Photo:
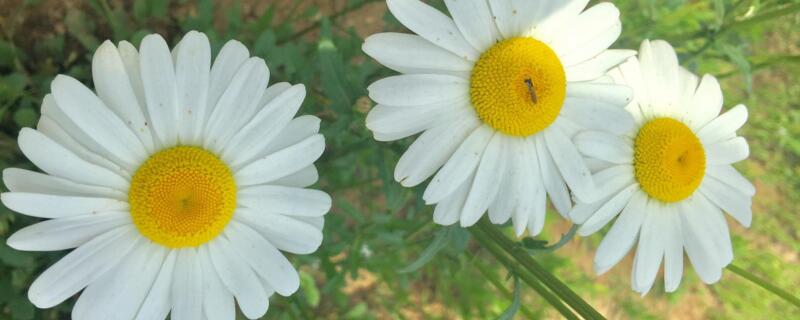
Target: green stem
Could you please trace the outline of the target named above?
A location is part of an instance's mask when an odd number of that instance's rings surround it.
[[[516,245],[493,225],[485,219],[478,222],[477,226],[481,229],[502,247],[511,256],[528,270],[540,281],[571,307],[580,315],[586,319],[605,319],[605,317],[598,312],[578,295],[534,260],[521,246]]]
[[[514,261],[489,235],[485,234],[483,230],[474,227],[468,229],[471,233],[484,249],[488,250],[496,259],[508,269],[513,272],[558,311],[564,318],[574,320],[579,319],[561,300],[548,290],[525,268],[517,262]]]
[[[753,72],[767,68],[777,65],[783,66],[792,63],[800,63],[800,55],[774,55],[776,56],[764,57],[755,57],[749,58],[752,68]],[[742,73],[737,70],[724,73],[717,76],[718,79],[722,79],[735,75]]]
[[[782,7],[764,12],[742,20],[728,22],[722,25],[717,32],[711,33],[715,37],[739,29],[748,27],[759,23],[773,20],[783,16],[792,14],[800,11],[800,3],[793,3]],[[709,35],[709,30],[702,30],[691,34],[675,37],[674,42],[681,42],[705,37]]]
[[[555,251],[559,249],[568,243],[573,239],[577,232],[579,225],[573,224],[567,233],[563,234],[560,240],[554,244],[543,248],[537,249],[529,249],[535,253],[547,252],[551,252]]]
[[[496,275],[489,270],[486,265],[485,265],[477,259],[473,259],[472,263],[485,278],[499,291],[508,299],[513,299],[513,292],[506,288],[502,282],[498,279]],[[535,317],[531,310],[525,305],[520,305],[520,311],[529,319],[534,319]]]
[[[780,297],[786,301],[799,308],[800,308],[800,298],[799,298],[784,290],[774,285],[768,281],[752,274],[752,273],[738,267],[738,266],[732,264],[727,266],[727,269],[755,284],[768,291]]]

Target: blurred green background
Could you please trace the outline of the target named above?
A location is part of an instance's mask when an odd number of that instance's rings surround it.
[[[393,143],[375,143],[363,122],[371,106],[365,87],[374,80],[392,74],[360,52],[363,37],[382,30],[404,31],[387,12],[383,0],[225,0],[221,1],[23,0],[0,0],[0,167],[31,167],[15,146],[19,128],[36,126],[41,101],[56,73],[68,74],[91,86],[91,54],[103,39],[128,40],[137,45],[144,35],[157,31],[174,45],[187,30],[206,31],[216,52],[227,39],[238,39],[268,62],[273,82],[284,81],[307,84],[310,93],[300,113],[315,114],[323,119],[322,132],[327,138],[327,151],[318,164],[322,178],[318,187],[333,194],[335,206],[326,220],[324,245],[314,255],[291,257],[303,276],[301,290],[290,298],[273,297],[267,319],[495,319],[511,304],[514,284],[507,271],[460,229],[435,226],[431,221],[431,210],[420,201],[423,186],[405,190],[392,180],[393,166],[412,139]],[[737,166],[757,185],[753,226],[748,230],[730,220],[736,264],[800,296],[800,88],[800,0],[634,0],[613,2],[621,9],[624,32],[616,48],[637,48],[643,38],[671,40],[686,67],[695,72],[717,75],[723,84],[726,108],[742,102],[749,107],[750,119],[740,133],[749,139],[752,159]],[[727,270],[718,285],[704,285],[688,267],[678,292],[665,295],[661,279],[645,298],[630,290],[631,256],[607,274],[597,278],[591,269],[594,250],[602,237],[576,238],[558,251],[536,254],[536,258],[609,319],[795,319],[800,310]],[[67,319],[74,299],[49,310],[37,310],[27,301],[26,291],[33,278],[65,253],[22,253],[5,246],[5,238],[14,231],[36,221],[0,207],[0,215],[0,319]],[[522,308],[515,318],[559,318],[558,313],[531,290],[521,286]],[[551,213],[544,233],[536,239],[555,242],[571,225]],[[442,0],[426,1],[442,9]]]

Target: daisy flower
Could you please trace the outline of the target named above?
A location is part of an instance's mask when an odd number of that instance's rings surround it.
[[[636,53],[630,50],[607,50],[622,32],[618,10],[612,3],[603,3],[584,10],[589,0],[553,1],[537,0],[445,0],[452,18],[417,0],[387,0],[388,8],[399,21],[416,34],[382,33],[367,38],[362,49],[382,64],[401,73],[375,82],[368,88],[370,97],[379,104],[367,115],[367,126],[379,141],[392,141],[422,133],[399,160],[393,177],[405,187],[416,186],[432,176],[423,197],[427,204],[435,204],[434,222],[444,225],[472,226],[488,209],[490,221],[500,224],[512,219],[517,234],[538,234],[544,226],[547,194],[558,212],[566,216],[572,207],[572,196],[585,201],[592,201],[595,186],[588,168],[570,137],[583,128],[599,128],[609,123],[632,127],[633,123],[621,108],[630,100],[630,88],[600,81],[607,71]]]
[[[632,275],[632,288],[643,294],[651,289],[663,259],[665,289],[669,292],[676,290],[682,278],[684,249],[701,279],[707,284],[720,280],[722,269],[732,261],[733,255],[728,227],[723,212],[727,213],[744,226],[749,227],[752,218],[751,205],[755,187],[732,167],[733,163],[746,159],[749,153],[748,145],[744,138],[736,136],[736,132],[747,120],[746,106],[739,105],[719,116],[724,101],[719,84],[713,76],[705,75],[700,79],[679,65],[675,50],[665,41],[643,41],[638,55],[609,73],[615,82],[632,86],[635,100],[626,107],[636,124],[620,134],[603,131],[585,131],[575,136],[575,142],[581,152],[600,164],[593,177],[604,194],[601,201],[590,203],[579,203],[570,214],[574,221],[582,224],[577,233],[585,236],[596,232],[614,218],[618,217],[596,252],[594,268],[600,275],[619,262],[638,241]],[[606,123],[609,128],[617,127],[617,123]]]
[[[235,319],[235,301],[248,319],[265,315],[272,292],[288,297],[299,288],[299,274],[281,251],[302,254],[315,252],[322,240],[323,217],[332,203],[327,193],[307,188],[319,178],[313,163],[324,150],[324,139],[318,132],[320,120],[312,116],[293,118],[305,96],[304,86],[279,83],[268,87],[269,71],[263,59],[252,57],[242,43],[230,40],[212,63],[209,41],[203,33],[189,32],[172,51],[160,35],[145,36],[138,51],[128,42],[101,44],[93,57],[92,72],[96,93],[71,77],[59,75],[51,82],[51,93],[44,98],[41,118],[36,129],[26,128],[19,133],[19,147],[28,159],[45,173],[13,168],[3,171],[3,179],[10,192],[2,193],[2,202],[10,209],[29,216],[50,219],[19,230],[7,240],[10,247],[31,252],[75,249],[41,274],[30,286],[27,297],[39,308],[51,308],[83,290],[72,311],[72,319],[163,319],[171,312],[171,319]]]

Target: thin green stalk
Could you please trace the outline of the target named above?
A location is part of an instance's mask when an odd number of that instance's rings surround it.
[[[485,220],[480,220],[476,226],[481,229],[504,249],[511,256],[528,270],[540,281],[551,290],[579,314],[586,319],[605,319],[605,317],[596,310],[562,282],[545,269],[532,258],[521,246],[517,246],[493,225],[489,222]]]
[[[572,310],[567,307],[561,300],[543,286],[528,270],[518,263],[513,260],[489,235],[485,234],[483,230],[474,227],[468,229],[471,233],[484,249],[488,250],[496,259],[508,269],[512,271],[550,304],[563,316],[567,319],[575,320],[579,319]]]
[[[793,305],[800,308],[800,298],[799,298],[784,290],[774,285],[767,280],[761,278],[735,265],[731,264],[732,265],[728,265],[727,269],[768,291],[783,299]]]
[[[764,22],[773,20],[780,17],[800,12],[800,3],[793,3],[780,8],[767,11],[748,18],[736,21],[736,20],[723,24],[718,31],[710,33],[708,30],[702,30],[694,33],[676,37],[674,41],[679,42],[691,40],[710,36],[714,37],[739,29],[744,28]]]
[[[513,299],[513,292],[506,288],[502,282],[498,279],[496,275],[489,270],[480,260],[473,259],[472,263],[485,278],[498,290],[508,299]],[[525,305],[520,305],[520,311],[529,319],[533,319],[535,317],[532,311]]]

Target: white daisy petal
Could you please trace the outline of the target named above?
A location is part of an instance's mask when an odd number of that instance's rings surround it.
[[[286,125],[283,128],[277,136],[263,149],[262,154],[270,154],[274,152],[298,143],[307,138],[315,134],[319,133],[321,120],[317,117],[312,115],[304,115],[293,119]]]
[[[129,212],[103,212],[49,220],[37,223],[19,230],[10,236],[7,240],[7,244],[16,250],[29,251],[53,251],[74,248],[82,245],[92,239],[114,228],[131,223],[131,218]]]
[[[92,185],[109,187],[122,191],[127,189],[128,182],[117,174],[79,158],[73,153],[53,141],[34,129],[24,128],[19,133],[18,141],[20,149],[27,158],[40,169],[52,175],[77,182]]]
[[[665,290],[668,292],[674,292],[678,287],[681,281],[683,273],[683,244],[680,218],[677,208],[669,206],[665,206],[666,213],[662,219],[665,234],[664,255],[664,278]]]
[[[305,97],[306,91],[304,85],[295,85],[274,98],[257,113],[244,127],[240,128],[230,141],[223,146],[222,159],[233,166],[237,166],[252,159],[268,146],[281,132],[293,118]]]
[[[92,69],[93,81],[98,97],[129,127],[132,132],[136,134],[148,153],[154,151],[155,147],[150,128],[147,124],[147,119],[143,110],[144,101],[140,101],[131,82],[133,78],[128,72],[118,49],[109,41],[105,41],[95,52],[92,62]],[[138,71],[136,76],[138,80]]]
[[[573,66],[566,67],[565,70],[567,77],[567,81],[588,81],[597,79],[605,75],[608,71],[636,54],[636,51],[632,50],[607,50],[590,59]]]
[[[202,314],[203,289],[202,276],[203,272],[201,264],[197,262],[199,258],[196,249],[192,248],[178,250],[177,258],[175,268],[180,271],[176,272],[172,280],[171,293],[173,305],[170,318],[178,320],[187,319],[199,319]]]
[[[736,169],[729,165],[721,165],[717,166],[708,166],[706,169],[706,178],[713,178],[735,189],[740,193],[750,197],[755,196],[756,190],[752,183],[739,173]]]
[[[485,0],[445,0],[445,3],[454,21],[464,38],[475,48],[479,51],[485,50],[495,44],[497,39],[501,36],[494,22],[493,16],[488,4]]]
[[[427,130],[422,134],[415,141],[401,157],[395,168],[394,179],[407,188],[418,185],[435,173],[452,155],[461,143],[480,123],[473,117],[464,117],[447,123],[442,124]]]
[[[262,212],[288,215],[295,216],[322,216],[330,210],[332,202],[331,197],[326,193],[318,190],[266,185],[262,185],[243,188],[237,192],[237,205],[244,206]]]
[[[569,56],[578,52],[583,52],[586,48],[586,44],[601,38],[608,32],[607,30],[616,28],[620,23],[620,12],[611,2],[605,2],[591,7],[581,13],[571,22],[570,28],[564,28],[558,32],[557,36],[553,38],[551,45],[553,49],[561,56]],[[610,40],[607,46],[589,55],[589,58],[596,56],[607,49],[617,39],[615,38]],[[584,62],[585,60],[575,59],[573,60],[566,60],[572,62]],[[575,64],[569,63],[564,66],[571,66]],[[625,61],[623,57],[619,62]]]
[[[230,40],[220,49],[219,53],[215,59],[210,72],[210,80],[207,98],[207,106],[205,110],[205,119],[204,123],[208,123],[210,117],[220,98],[229,86],[233,78],[242,65],[247,61],[250,56],[249,52],[245,46],[240,42],[235,40]]]
[[[289,296],[298,290],[300,278],[297,272],[292,265],[275,247],[262,237],[255,231],[247,226],[233,220],[226,229],[225,233],[234,249],[239,253],[250,266],[261,278],[265,279],[276,292],[283,296]]]
[[[576,82],[576,83],[567,83],[567,98],[578,98],[595,102],[603,102],[612,106],[625,106],[631,101],[633,93],[630,87],[624,85],[597,83]],[[565,100],[565,105],[569,105],[568,104]]]
[[[497,132],[489,142],[480,160],[473,183],[466,200],[460,220],[461,227],[467,227],[471,226],[481,218],[495,198],[499,190],[502,183],[508,183],[503,181],[503,176],[501,173],[505,172],[507,164],[507,160],[502,156],[506,154],[507,143],[503,135]]]
[[[264,60],[260,58],[249,58],[238,70],[231,80],[230,84],[220,97],[215,106],[206,125],[205,132],[204,146],[210,150],[220,153],[231,138],[255,113],[258,104],[266,89],[269,78],[269,71]]]
[[[471,62],[448,51],[416,35],[396,33],[379,33],[368,37],[362,46],[362,50],[380,63],[389,66],[396,71],[407,74],[437,74],[437,73],[468,77],[472,66]]]
[[[144,301],[139,309],[136,320],[165,319],[167,316],[172,306],[171,295],[171,286],[177,254],[177,250],[170,250],[163,262],[159,267],[158,273]]]
[[[664,249],[666,240],[666,236],[662,231],[663,225],[662,223],[665,213],[660,203],[656,201],[650,201],[646,207],[647,215],[642,225],[639,237],[639,241],[636,252],[636,261],[634,272],[634,276],[640,290],[633,288],[643,294],[645,294],[655,280],[657,274],[664,255]]]
[[[298,254],[307,254],[315,251],[321,245],[323,236],[321,230],[310,224],[299,219],[282,215],[263,212],[257,212],[248,208],[241,208],[236,211],[234,219],[247,225],[260,233],[263,237],[280,250]]]
[[[733,250],[730,235],[730,231],[728,227],[727,222],[721,209],[701,194],[695,196],[695,201],[702,203],[703,214],[695,218],[701,220],[702,229],[706,231],[706,236],[711,237],[715,247],[714,249],[718,256],[718,264],[722,267],[726,266],[732,262],[733,258]]]
[[[596,173],[595,172],[594,178],[598,185],[598,197],[605,197],[623,189],[623,188],[636,183],[635,176],[635,169],[630,165],[619,165],[615,166],[611,166]]]
[[[392,14],[405,26],[412,31],[429,41],[467,60],[475,61],[480,53],[466,41],[457,27],[453,20],[432,7],[418,0],[387,0],[387,5]]]
[[[749,227],[752,221],[752,198],[740,192],[736,189],[713,178],[707,178],[702,181],[699,191],[718,207],[727,212],[745,227]]]
[[[697,90],[694,94],[694,96],[689,105],[688,110],[690,117],[686,120],[690,127],[697,129],[701,128],[706,125],[719,115],[723,102],[722,92],[719,83],[716,78],[710,75],[704,75]]]
[[[468,136],[434,177],[429,184],[424,193],[423,198],[427,204],[433,204],[441,201],[461,185],[461,183],[474,173],[479,163],[485,149],[494,133],[492,129],[484,125],[479,127]]]
[[[433,215],[433,221],[438,224],[446,226],[452,225],[459,221],[465,203],[474,179],[474,172],[469,178],[462,182],[460,186],[448,196],[436,204]]]
[[[582,154],[602,160],[617,164],[631,164],[633,160],[633,143],[629,141],[624,141],[625,137],[620,137],[616,135],[600,131],[585,131],[577,135],[574,139],[575,145]]]
[[[500,34],[506,38],[511,38],[521,36],[528,36],[533,30],[549,12],[546,7],[550,7],[547,1],[533,0],[521,0],[499,1],[490,0],[489,3],[494,21]]]
[[[490,221],[495,224],[502,224],[508,221],[515,210],[519,202],[520,194],[530,194],[522,187],[528,187],[528,183],[522,184],[519,177],[523,175],[523,168],[527,169],[528,165],[525,163],[524,154],[521,152],[514,152],[514,150],[522,150],[523,144],[526,140],[514,138],[505,138],[506,147],[504,151],[500,156],[506,163],[505,170],[501,172],[497,172],[497,175],[504,177],[502,181],[499,185],[499,189],[495,198],[490,205],[488,209]],[[525,179],[530,179],[528,175],[524,175]]]
[[[39,308],[49,308],[62,302],[91,283],[117,264],[141,239],[133,226],[124,226],[110,231],[93,239],[71,252],[40,275],[31,285],[28,292],[28,299]]]
[[[166,249],[152,244],[140,243],[117,265],[88,286],[81,294],[72,311],[72,319],[133,319],[147,296],[154,282],[167,253]]]
[[[584,129],[608,131],[617,134],[623,134],[633,131],[634,127],[634,120],[629,113],[622,108],[604,102],[600,102],[583,98],[567,98],[561,111],[561,115],[579,125]],[[613,126],[608,124],[614,124]]]
[[[45,97],[45,99],[42,109],[42,116],[37,124],[37,131],[43,134],[62,147],[73,153],[78,157],[92,164],[105,168],[118,175],[125,178],[129,178],[133,169],[110,159],[107,155],[108,151],[95,152],[102,147],[91,142],[78,128],[62,114],[57,117],[62,120],[56,120],[52,118],[54,109],[46,110],[51,106],[55,105],[55,103],[49,104],[48,101],[55,101],[52,99],[48,99],[49,95]],[[81,142],[77,142],[79,138]],[[62,125],[63,122],[66,126]]]
[[[705,146],[706,150],[705,151],[708,164],[713,165],[727,165],[744,160],[749,157],[749,146],[746,140],[740,136],[735,138]]]
[[[538,8],[541,13],[537,14],[536,19],[541,20],[538,24],[537,28],[542,29],[540,33],[551,33],[555,35],[558,29],[556,28],[564,27],[566,24],[574,22],[577,17],[583,12],[590,0],[570,0],[562,1],[538,0],[541,3],[539,8]],[[515,0],[520,2],[527,1],[525,0]]]
[[[626,206],[612,227],[602,240],[596,252],[594,260],[594,269],[597,274],[603,274],[620,261],[630,250],[636,242],[641,227],[647,214],[646,209],[648,198],[643,192],[635,192]]]
[[[536,236],[542,231],[545,222],[546,208],[546,191],[542,181],[542,175],[540,172],[540,167],[535,144],[533,140],[529,139],[525,139],[522,144],[522,149],[520,153],[522,157],[520,165],[522,166],[518,179],[516,179],[519,185],[520,202],[516,209],[513,220],[516,234],[521,237],[526,225],[531,236]]]
[[[319,173],[314,165],[310,165],[294,173],[284,177],[275,180],[270,183],[276,185],[299,188],[305,188],[310,186],[316,183],[319,179]]]
[[[459,101],[459,102],[442,106],[435,105],[408,107],[394,107],[382,105],[378,105],[369,112],[366,121],[367,128],[374,133],[376,140],[381,141],[390,141],[405,138],[431,128],[436,125],[441,123],[443,118],[461,118],[463,114],[472,115],[468,105],[468,101]]]
[[[553,205],[556,209],[563,217],[567,217],[572,208],[572,201],[567,186],[559,172],[546,144],[544,137],[541,135],[535,135],[535,142],[536,150],[544,187]]]
[[[140,107],[142,113],[147,120],[148,116],[145,103],[144,89],[141,77],[139,53],[136,48],[129,41],[120,41],[118,44],[118,48],[119,54],[126,71],[126,73],[129,78],[130,84],[134,92]]]
[[[649,41],[645,40],[642,44],[639,53],[641,64],[642,79],[644,80],[647,91],[651,101],[670,108],[679,102],[680,85],[679,80],[679,65],[677,57],[674,51],[670,45],[664,41],[660,40]]]
[[[698,137],[702,140],[704,144],[710,145],[720,141],[730,139],[735,137],[735,131],[742,127],[748,118],[748,112],[746,106],[739,104],[727,112],[714,119],[697,132]]]
[[[46,194],[55,195],[96,197],[118,199],[122,200],[127,199],[127,195],[121,191],[105,187],[82,184],[77,183],[70,180],[37,172],[15,168],[6,168],[3,172],[2,177],[6,188],[13,192]]]
[[[175,49],[176,58],[175,65],[176,92],[179,109],[179,140],[183,143],[195,145],[200,143],[200,139],[204,126],[205,116],[208,103],[207,99],[210,81],[211,53],[209,41],[205,34],[194,31],[189,31],[180,42],[180,47]]]
[[[128,210],[128,202],[116,199],[89,197],[51,195],[33,193],[7,192],[0,195],[3,204],[10,209],[17,212],[34,217],[49,218],[58,218],[112,211]]]
[[[680,212],[683,241],[683,245],[686,251],[687,255],[695,270],[703,282],[708,283],[716,283],[721,277],[721,265],[719,256],[708,230],[704,230],[702,225],[696,222],[697,216],[705,213],[688,205],[683,205]]]
[[[208,253],[208,250],[201,249],[197,251],[202,266],[203,276],[203,311],[207,318],[215,320],[234,320],[236,316],[235,302],[233,296],[224,285],[220,279]]]
[[[584,42],[579,50],[574,50],[566,55],[560,56],[563,65],[568,66],[576,65],[592,58],[598,55],[609,48],[620,36],[622,29],[621,22],[617,20],[610,26],[599,32],[587,42]]]
[[[305,139],[299,143],[281,150],[257,160],[249,164],[237,171],[234,175],[238,185],[245,186],[267,183],[297,172],[306,167],[320,157],[325,147],[325,142],[322,135],[317,134]]]
[[[380,104],[395,106],[417,106],[430,105],[440,103],[446,103],[458,100],[462,100],[468,97],[469,88],[468,81],[462,78],[449,75],[417,74],[410,75],[401,75],[389,77],[376,81],[367,88],[370,98]]]
[[[595,184],[590,171],[583,161],[581,156],[572,141],[557,128],[549,128],[544,131],[544,140],[551,156],[559,171],[572,192],[580,201],[589,202],[596,200]]]
[[[207,250],[213,264],[222,282],[234,296],[242,312],[247,318],[254,319],[260,318],[266,313],[269,306],[268,293],[261,284],[257,276],[241,255],[236,250],[229,240],[224,237],[218,237],[209,243],[207,248],[202,246],[201,250]]]
[[[599,230],[620,213],[630,200],[632,197],[640,188],[636,185],[630,185],[606,201],[603,201],[601,206],[582,224],[578,231],[579,235],[586,236],[592,234]]]
[[[146,152],[140,140],[120,118],[115,115],[92,91],[73,78],[66,76],[58,75],[51,84],[51,89],[56,102],[60,108],[88,136],[99,146],[108,151],[107,155],[117,161],[125,164],[129,168],[142,161],[146,156]]]
[[[168,146],[175,145],[178,141],[178,134],[179,112],[178,100],[176,88],[176,77],[172,59],[167,43],[161,36],[155,34],[144,37],[140,47],[140,64],[141,74],[148,114],[159,146]]]

